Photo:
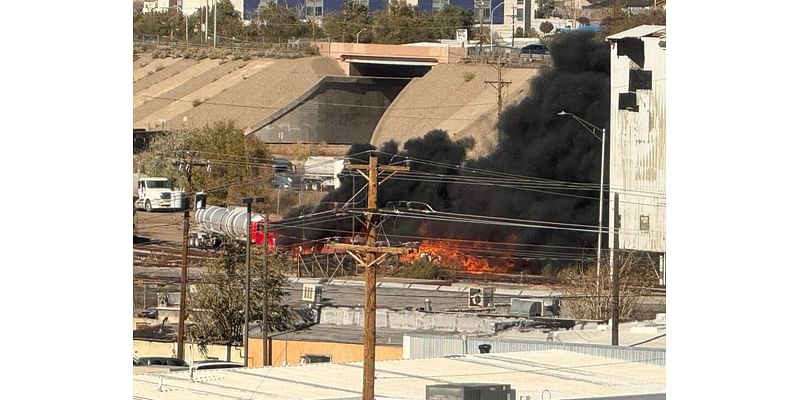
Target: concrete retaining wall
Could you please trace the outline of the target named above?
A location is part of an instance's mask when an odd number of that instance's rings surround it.
[[[496,333],[498,325],[505,324],[516,320],[512,318],[487,318],[465,313],[431,313],[415,311],[397,311],[386,309],[376,309],[376,328],[383,328],[409,330],[423,330],[462,333],[483,333],[492,334]],[[348,307],[323,307],[320,316],[320,324],[347,325],[354,325],[363,326],[363,309]]]

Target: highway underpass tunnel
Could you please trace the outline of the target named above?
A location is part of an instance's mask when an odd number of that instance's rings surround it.
[[[349,73],[350,76],[392,77],[405,78],[421,77],[431,70],[431,65],[418,65],[414,62],[407,62],[412,65],[390,64],[352,62],[349,63],[350,68]]]

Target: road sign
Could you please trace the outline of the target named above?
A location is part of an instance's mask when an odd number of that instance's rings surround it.
[[[468,42],[468,30],[466,29],[458,29],[456,32],[456,41],[462,45]]]

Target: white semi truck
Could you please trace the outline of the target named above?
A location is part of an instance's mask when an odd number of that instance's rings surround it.
[[[323,190],[337,190],[340,186],[340,181],[338,175],[344,170],[345,164],[345,160],[340,158],[320,156],[310,156],[303,164],[304,168],[302,180],[304,190],[312,190],[316,191]]]
[[[161,177],[151,177],[141,174],[134,173],[134,207],[137,209],[143,209],[149,212],[156,210],[181,210],[186,206],[187,197],[184,191],[174,189],[172,182],[169,178]]]

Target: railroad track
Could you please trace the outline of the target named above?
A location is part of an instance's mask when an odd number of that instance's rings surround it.
[[[147,269],[168,268],[180,268],[182,264],[182,248],[180,244],[169,242],[149,242],[134,245],[133,251],[134,259],[134,267],[139,267]],[[463,283],[486,284],[499,283],[529,285],[553,285],[559,283],[558,279],[544,276],[515,273],[472,273],[464,271],[451,271],[450,274],[454,281]],[[216,257],[220,254],[213,250],[204,250],[189,248],[189,257],[190,269],[202,268],[202,263]],[[180,277],[156,277],[141,271],[135,274],[134,280],[152,280],[165,283],[180,283]],[[666,287],[649,288],[653,295],[666,295]],[[190,276],[190,283],[199,282],[199,279]]]

